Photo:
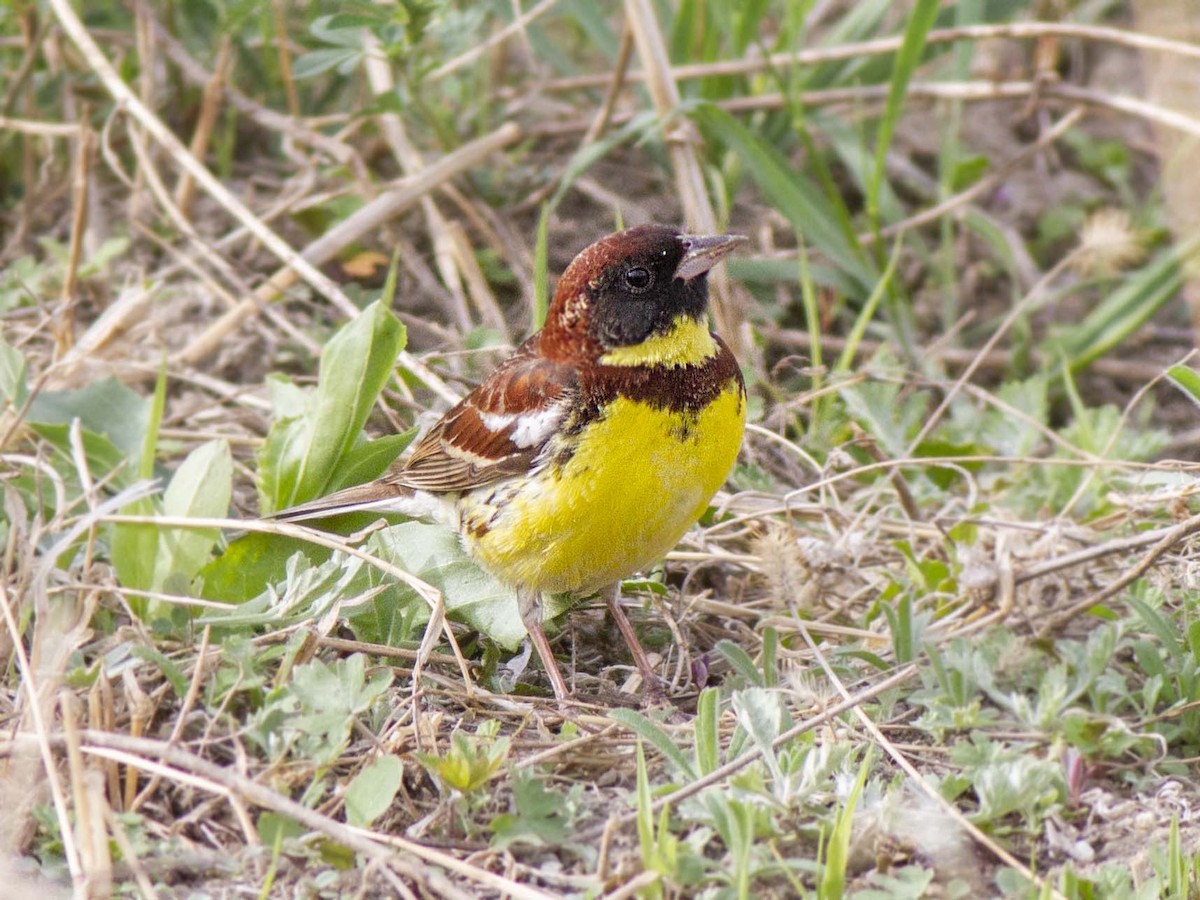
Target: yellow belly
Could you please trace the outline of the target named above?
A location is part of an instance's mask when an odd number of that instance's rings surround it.
[[[550,464],[523,482],[515,481],[464,495],[458,503],[467,551],[499,578],[516,586],[549,593],[590,593],[628,576],[665,555],[700,516],[732,468],[741,443],[745,418],[744,397],[740,385],[733,384],[699,413],[678,413],[619,397],[589,429],[565,465]]]

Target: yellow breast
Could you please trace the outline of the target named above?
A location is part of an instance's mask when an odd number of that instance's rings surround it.
[[[591,593],[633,573],[664,556],[699,517],[732,468],[741,443],[745,419],[745,399],[741,384],[733,382],[709,404],[696,412],[678,412],[618,396],[579,436],[574,450],[564,464],[549,463],[533,475],[464,495],[458,503],[467,550],[497,577],[512,584],[544,592]]]

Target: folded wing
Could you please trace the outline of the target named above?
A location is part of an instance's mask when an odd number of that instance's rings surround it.
[[[393,511],[413,515],[425,514],[425,504],[411,502],[414,492],[441,494],[457,493],[528,473],[537,465],[544,448],[562,424],[577,395],[579,379],[574,367],[545,359],[536,352],[536,336],[525,343],[473,391],[439,420],[419,441],[410,456],[379,479],[276,513],[273,518],[284,520],[310,519],[359,510]]]

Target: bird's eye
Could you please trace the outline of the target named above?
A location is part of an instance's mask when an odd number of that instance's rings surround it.
[[[649,270],[643,267],[635,267],[628,269],[625,273],[625,281],[628,287],[635,293],[639,293],[648,289],[651,285],[653,281],[653,275]]]

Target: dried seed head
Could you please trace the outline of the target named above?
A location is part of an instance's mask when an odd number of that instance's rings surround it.
[[[804,585],[812,575],[797,547],[796,540],[790,528],[780,525],[772,525],[754,541],[754,550],[760,559],[760,571],[772,602],[782,606],[799,601]]]
[[[1142,236],[1133,228],[1128,211],[1105,207],[1093,213],[1084,224],[1076,253],[1075,268],[1083,275],[1110,275],[1135,265],[1143,258],[1145,249]]]

